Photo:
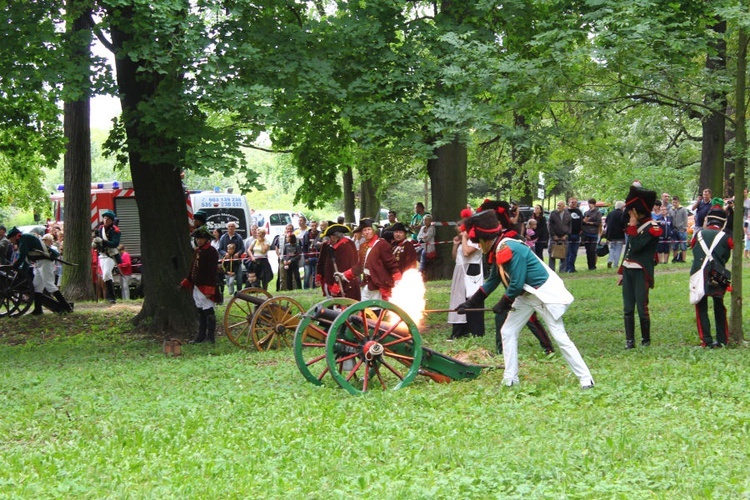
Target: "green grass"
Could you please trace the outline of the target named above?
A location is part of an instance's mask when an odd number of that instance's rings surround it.
[[[264,353],[238,350],[221,336],[217,345],[183,346],[183,357],[165,358],[160,343],[129,332],[134,308],[92,306],[63,318],[52,314],[1,321],[0,354],[0,498],[534,498],[748,498],[750,494],[750,416],[747,349],[699,350],[693,310],[687,300],[687,266],[659,265],[656,289],[652,291],[653,346],[625,352],[620,293],[613,271],[580,272],[564,278],[576,300],[564,318],[569,331],[595,376],[597,388],[584,392],[559,355],[546,359],[528,330],[522,334],[519,348],[521,385],[515,388],[501,387],[502,370],[485,370],[477,380],[441,385],[420,377],[403,390],[352,397],[329,381],[323,388],[307,383],[298,372],[290,350]],[[422,329],[425,344],[445,354],[493,348],[495,335],[449,343],[445,314],[434,314]],[[428,285],[428,308],[446,307],[449,282]],[[287,292],[308,306],[319,300],[318,292]],[[494,332],[493,320],[487,315],[488,332]]]

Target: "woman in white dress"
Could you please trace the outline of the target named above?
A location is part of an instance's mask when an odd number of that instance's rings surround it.
[[[454,310],[474,294],[483,283],[483,255],[478,243],[471,242],[461,224],[457,228],[458,234],[453,240],[452,252],[455,263],[452,279],[450,299],[450,309]],[[484,336],[485,331],[483,311],[468,312],[464,315],[453,312],[448,313],[448,323],[454,325],[449,340],[467,336],[471,334],[475,336]],[[461,214],[462,218],[471,216],[471,211],[466,214],[464,209]]]

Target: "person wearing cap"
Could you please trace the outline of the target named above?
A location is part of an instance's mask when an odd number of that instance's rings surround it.
[[[501,278],[498,266],[490,266],[489,274],[480,287],[468,300],[458,306],[457,313],[463,314],[462,310],[484,308],[485,299],[502,284],[507,285]],[[507,202],[486,199],[478,209],[477,213],[487,210],[493,210],[500,224],[502,237],[513,238],[521,241],[521,236],[512,228],[513,224],[510,218],[510,206]],[[555,352],[547,330],[534,312],[530,317],[527,323],[527,327],[537,339],[545,354],[550,355]],[[496,336],[495,340],[497,353],[503,354],[503,342],[501,330],[507,318],[507,311],[495,312],[495,330]],[[494,251],[491,247],[482,252],[488,254],[489,260],[494,258]],[[499,242],[500,238],[494,241]]]
[[[25,274],[33,284],[34,290],[34,306],[33,315],[43,314],[43,306],[54,312],[64,313],[73,311],[73,305],[68,303],[55,284],[54,260],[59,258],[59,254],[52,246],[54,239],[51,234],[45,234],[43,238],[39,238],[35,233],[22,234],[18,233],[10,239],[16,239],[18,246],[18,257],[13,265],[21,273]]]
[[[734,243],[731,235],[725,233],[724,228],[727,223],[727,215],[722,206],[722,198],[713,198],[712,206],[705,218],[705,224],[704,229],[694,235],[690,243],[694,258],[691,270],[691,275],[703,270],[704,276],[705,295],[695,306],[698,332],[702,347],[716,348],[726,346],[728,342],[728,329],[727,312],[723,299],[730,283],[713,280],[708,265],[704,265],[704,261],[709,253],[717,267],[724,269],[731,256]],[[711,325],[708,314],[708,297],[713,298],[716,339],[711,338]]]
[[[207,216],[206,212],[202,210],[197,210],[193,215],[193,230],[205,225],[207,221]]]
[[[55,261],[60,257],[60,253],[54,246],[54,235],[47,233],[41,239],[45,247],[44,253],[44,257],[38,258],[35,263],[34,283],[35,295],[39,294],[41,299],[41,303],[54,312],[63,313],[73,312],[73,304],[69,303],[57,287],[55,277]],[[42,314],[41,306],[37,307],[37,303],[35,299],[35,309],[31,314]]]
[[[344,281],[350,281],[363,274],[361,292],[362,300],[370,300],[379,299],[387,301],[390,297],[393,286],[401,279],[401,273],[391,248],[386,241],[378,237],[372,219],[361,219],[359,227],[353,231],[361,230],[364,240],[360,253],[360,258],[356,264],[347,269],[341,266],[335,276]]]
[[[390,226],[391,236],[394,239],[390,242],[394,256],[397,262],[399,269],[402,274],[409,269],[416,269],[418,265],[418,257],[412,240],[407,239],[407,233],[411,232],[403,223],[397,222]]]
[[[116,303],[113,281],[113,271],[120,260],[118,248],[120,243],[121,235],[119,227],[115,225],[116,214],[110,210],[106,210],[102,215],[102,222],[97,229],[93,244],[97,250],[99,255],[99,265],[102,272],[102,276],[105,286],[106,299],[112,304]]]
[[[628,222],[625,231],[627,238],[623,261],[618,270],[620,277],[618,284],[622,284],[624,321],[626,340],[626,349],[633,349],[635,345],[635,311],[637,307],[640,322],[642,345],[649,346],[651,341],[650,315],[648,306],[649,298],[649,289],[654,287],[654,258],[659,240],[662,235],[662,230],[658,223],[652,219],[651,211],[657,196],[655,191],[650,191],[640,187],[632,186],[625,203],[625,210],[628,217]]]
[[[322,235],[324,240],[320,248],[315,273],[315,283],[319,285],[324,296],[347,297],[359,301],[361,297],[360,280],[354,276],[347,281],[336,276],[339,270],[346,270],[356,266],[359,258],[356,247],[353,241],[345,236],[350,230],[343,224],[330,224]]]
[[[501,329],[504,364],[503,385],[510,386],[519,384],[518,352],[518,334],[534,312],[543,319],[566,361],[584,390],[594,387],[593,377],[575,345],[566,332],[562,316],[574,299],[565,287],[561,278],[556,274],[523,242],[515,238],[502,235],[504,229],[508,229],[499,221],[495,210],[484,210],[468,218],[464,224],[470,239],[478,241],[484,253],[488,253],[507,287],[503,296],[493,308],[494,313],[507,312],[507,317]]]
[[[16,245],[21,235],[21,231],[17,227],[13,227],[1,241],[0,239],[0,265],[8,265],[12,264],[12,258],[14,249],[14,245]]]
[[[215,303],[219,301],[216,272],[219,260],[219,255],[217,251],[211,244],[211,235],[205,227],[200,227],[192,232],[192,236],[196,243],[196,247],[187,277],[181,281],[180,287],[191,291],[194,302],[196,306],[199,322],[198,334],[190,343],[215,342],[216,319],[214,309]]]

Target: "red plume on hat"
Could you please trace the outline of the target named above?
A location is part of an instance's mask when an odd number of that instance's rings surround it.
[[[459,229],[461,232],[466,231],[466,227],[464,221],[473,215],[475,213],[469,208],[464,208],[460,213],[460,217],[462,221],[459,225]]]
[[[503,227],[498,220],[496,212],[492,210],[484,210],[468,218],[464,221],[464,225],[469,237],[473,241],[480,239],[490,240],[500,235],[503,229]]]
[[[479,212],[487,210],[491,210],[494,211],[497,217],[498,221],[502,224],[503,228],[508,229],[511,227],[510,215],[510,204],[506,201],[485,199],[477,211]]]

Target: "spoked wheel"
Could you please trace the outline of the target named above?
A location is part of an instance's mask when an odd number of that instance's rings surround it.
[[[11,266],[2,266],[0,269],[0,317],[14,317],[22,315],[27,312],[33,303],[34,299],[34,291],[32,283],[24,272],[18,272]]]
[[[326,341],[326,360],[329,371],[338,384],[354,396],[379,388],[383,390],[396,390],[409,384],[418,374],[422,356],[422,342],[416,325],[404,311],[393,304],[380,300],[372,300],[355,303],[344,310],[332,323]]]
[[[236,296],[234,296],[228,301],[224,315],[224,330],[229,340],[234,344],[242,348],[248,348],[254,345],[252,340],[251,331],[251,325],[253,317],[256,311],[260,306]],[[239,293],[259,298],[265,301],[273,296],[263,288],[245,288]]]
[[[263,351],[284,346],[292,347],[292,332],[296,330],[304,311],[303,307],[294,299],[282,296],[270,298],[257,308],[252,320],[250,329],[252,340],[258,350]]]
[[[293,345],[296,364],[306,380],[316,385],[323,385],[322,380],[329,371],[326,361],[326,341],[330,327],[339,310],[356,303],[353,299],[339,297],[327,299],[310,308],[303,316],[296,329]]]

